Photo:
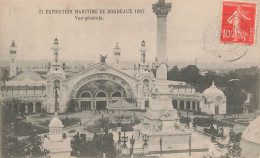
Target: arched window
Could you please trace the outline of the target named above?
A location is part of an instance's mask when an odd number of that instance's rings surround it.
[[[195,106],[195,101],[193,101],[192,104],[192,110],[195,110],[196,104]]]
[[[150,81],[148,79],[144,79],[143,82],[143,92],[144,94],[148,93],[148,92],[150,88]]]
[[[57,89],[60,89],[60,81],[59,80],[55,80],[53,83],[53,92],[55,92],[55,88],[57,87]]]
[[[119,92],[114,92],[112,95],[112,97],[121,97],[123,95]]]
[[[107,97],[107,94],[104,92],[101,92],[97,93],[96,97]]]
[[[60,87],[61,87],[60,82],[59,80],[55,80],[53,83],[53,92],[54,96],[56,92],[55,89],[57,89],[57,97],[60,98],[61,98]]]
[[[174,109],[177,109],[178,102],[175,100],[173,100],[172,103]]]
[[[149,100],[146,100],[145,103],[145,108],[149,108]]]
[[[207,104],[207,101],[205,97],[203,95],[202,100],[204,104]]]
[[[186,101],[186,109],[189,110],[190,110],[190,101]]]
[[[182,99],[180,102],[180,109],[184,109],[184,101]]]
[[[90,93],[88,92],[84,92],[79,96],[82,98],[91,98],[92,97]]]

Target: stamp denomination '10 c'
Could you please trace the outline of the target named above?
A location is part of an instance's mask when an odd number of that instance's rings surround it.
[[[221,33],[220,42],[225,43],[239,43],[243,44],[252,45],[255,43],[255,32],[256,12],[257,4],[252,2],[245,2],[227,1],[223,1],[222,8],[222,16],[221,29]]]

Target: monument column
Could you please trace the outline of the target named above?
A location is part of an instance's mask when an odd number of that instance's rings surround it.
[[[165,3],[165,0],[160,0],[155,4],[153,4],[152,8],[157,17],[157,49],[155,65],[157,67],[156,74],[156,78],[159,79],[163,80],[167,80],[167,66],[168,62],[167,53],[167,15],[170,10],[171,12],[171,3]]]

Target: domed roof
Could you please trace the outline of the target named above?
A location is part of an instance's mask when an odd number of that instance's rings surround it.
[[[212,84],[208,89],[204,90],[203,95],[208,97],[211,96],[225,96],[223,92],[223,91],[216,87],[214,82],[213,80]]]
[[[244,140],[258,144],[260,144],[260,127],[259,129],[260,121],[260,116],[259,116],[254,120],[249,124],[249,125],[244,131],[242,135],[242,139],[244,139]]]
[[[35,81],[43,81],[43,80],[40,75],[35,72],[31,71],[27,71],[23,72],[19,74],[12,79],[10,80],[15,81],[22,81],[28,79]]]
[[[55,113],[55,117],[50,121],[49,127],[64,127],[64,126],[61,121],[57,116],[57,113]]]

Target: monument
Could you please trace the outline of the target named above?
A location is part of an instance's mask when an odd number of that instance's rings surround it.
[[[153,5],[153,10],[157,17],[157,55],[156,59],[155,64],[157,68],[156,73],[156,85],[153,87],[151,104],[149,108],[144,116],[144,120],[138,125],[133,127],[134,129],[134,137],[137,139],[149,138],[149,141],[145,143],[148,145],[148,151],[159,150],[152,147],[153,145],[158,144],[160,141],[164,143],[164,150],[171,149],[169,150],[180,149],[188,149],[189,139],[191,133],[188,129],[182,128],[181,124],[178,123],[179,121],[177,110],[173,109],[170,89],[166,83],[167,79],[167,38],[166,19],[167,15],[171,8],[171,3],[165,3],[165,0],[158,0],[160,1]],[[184,143],[186,145],[180,145]]]

